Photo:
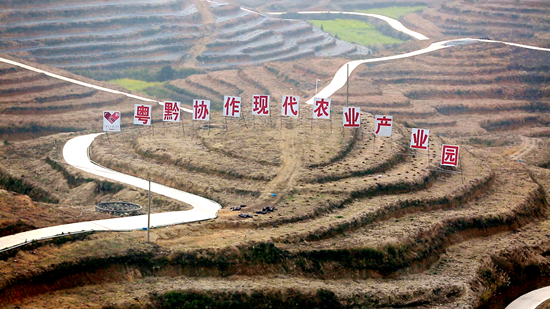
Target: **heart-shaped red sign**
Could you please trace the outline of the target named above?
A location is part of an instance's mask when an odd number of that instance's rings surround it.
[[[104,117],[112,124],[117,120],[120,118],[120,112],[115,112],[112,114],[109,112],[104,112]]]

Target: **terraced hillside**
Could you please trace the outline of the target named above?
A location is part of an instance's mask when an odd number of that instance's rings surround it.
[[[478,43],[436,52],[420,57],[407,59],[394,62],[366,65],[357,71],[357,75],[350,82],[350,101],[373,113],[391,114],[412,125],[430,128],[448,136],[480,136],[515,131],[531,136],[546,135],[548,120],[550,74],[548,72],[548,53],[489,43]],[[342,89],[334,98],[340,102],[345,100],[345,93]]]
[[[198,66],[208,68],[231,66],[277,60],[289,60],[312,56],[367,55],[370,49],[338,40],[302,21],[280,20],[261,15],[227,4],[211,3],[192,1],[146,1],[93,1],[53,2],[36,6],[24,1],[0,5],[0,34],[0,51],[22,58],[57,67],[80,72],[84,70],[128,69],[172,65]]]
[[[2,9],[1,43],[3,51],[42,63],[64,68],[79,68],[100,67],[107,68],[154,64],[170,63],[188,55],[189,48],[202,36],[199,29],[200,19],[197,9],[192,3],[147,1],[118,1],[114,2],[94,1],[49,2],[40,5],[27,1],[4,3]]]
[[[548,53],[492,43],[480,43],[476,42],[431,53],[417,57],[389,62],[362,65],[350,76],[349,97],[345,86],[332,96],[334,106],[344,106],[346,101],[374,114],[391,114],[400,122],[432,129],[445,136],[473,138],[491,135],[507,135],[511,133],[520,133],[532,137],[547,136],[549,93]],[[304,101],[315,91],[315,79],[320,78],[319,90],[329,83],[334,72],[345,63],[345,59],[317,59],[304,63],[269,62],[260,67],[253,67],[240,70],[227,70],[192,76],[185,79],[176,80],[162,86],[162,91],[188,101],[194,97],[208,97],[220,108],[223,95],[239,95],[246,99],[257,93],[269,93],[277,103],[281,95],[292,93],[300,95]]]
[[[481,1],[477,3],[468,3],[454,2],[443,4],[441,7],[423,11],[420,17],[438,26],[442,34],[447,37],[487,37],[493,39],[508,41],[537,43],[538,46],[546,47],[550,46],[550,38],[548,34],[550,27],[550,5],[545,1],[517,1],[495,0],[493,1]],[[410,16],[411,22],[416,16]]]
[[[137,199],[142,204],[146,204],[143,192],[97,178],[91,178],[66,165],[63,160],[62,151],[65,142],[79,133],[101,131],[102,111],[107,110],[120,110],[127,123],[122,125],[127,128],[129,115],[133,115],[133,104],[142,102],[123,95],[110,93],[74,84],[15,66],[10,64],[0,63],[0,137],[2,141],[0,172],[0,186],[7,191],[1,191],[0,202],[0,234],[4,235],[27,230],[55,225],[111,217],[94,211],[94,204],[99,201]],[[125,90],[116,85],[90,80],[59,69],[51,68],[33,63],[27,64],[80,81],[119,90]],[[157,204],[165,210],[185,209],[186,205],[180,205],[159,197]],[[160,118],[160,108],[154,111],[155,117]]]
[[[311,107],[302,105],[299,119],[250,118],[250,95],[264,93],[272,95],[272,111],[280,109],[280,95],[297,94],[303,102],[313,95],[317,78],[322,88],[348,59],[311,57],[306,61],[269,61],[259,65],[212,71],[162,83],[147,90],[158,99],[178,99],[185,103],[198,97],[212,100],[215,110],[209,125],[193,123],[185,113],[183,124],[155,123],[153,128],[133,127],[124,122],[123,133],[99,137],[89,151],[93,160],[107,167],[216,200],[224,206],[216,220],[151,230],[152,244],[145,243],[145,232],[88,234],[28,246],[0,254],[0,307],[65,308],[171,308],[176,304],[182,307],[256,308],[260,306],[299,308],[500,308],[521,293],[550,283],[550,229],[547,198],[550,190],[548,139],[548,53],[485,42],[467,44],[404,60],[365,65],[351,75],[348,99],[344,87],[332,97],[334,120],[310,122]],[[61,146],[77,133],[59,133],[66,131],[98,131],[102,109],[120,109],[127,120],[135,102],[125,97],[97,92],[3,64],[0,68],[4,143],[0,149],[0,185],[9,191],[0,191],[0,236],[62,223],[109,217],[94,212],[93,203],[106,200],[128,200],[146,205],[146,192],[93,177],[63,163]],[[299,51],[286,43],[310,32],[301,22],[274,20],[226,5],[196,2],[197,16],[208,31],[188,53],[205,59],[204,68],[254,62],[254,55],[276,58]],[[222,95],[242,95],[245,119],[223,119],[220,112]],[[397,121],[392,138],[373,138],[373,114],[392,114]],[[440,169],[439,151],[443,143],[461,144],[459,169]],[[341,130],[341,107],[347,104],[362,107],[362,128],[355,130]],[[410,126],[430,128],[430,151],[409,151]],[[153,195],[153,212],[180,210],[188,206]],[[424,42],[409,42],[380,56],[402,53],[425,46]],[[449,30],[428,17],[440,8],[433,8],[424,19],[441,36]],[[230,51],[239,56],[232,58],[221,56]],[[31,1],[22,3],[22,11],[30,8]],[[526,0],[514,7],[523,10]],[[273,43],[281,35],[283,43]],[[254,23],[262,25],[257,33]]]
[[[267,61],[284,60],[291,60],[314,55],[318,57],[352,55],[366,55],[370,53],[369,49],[362,46],[345,42],[334,38],[320,30],[303,21],[277,19],[246,11],[234,6],[225,5],[213,8],[213,12],[218,30],[218,37],[207,44],[208,50],[196,58],[204,63],[203,67],[215,67],[231,65],[240,65],[250,63],[263,63]]]
[[[437,170],[438,152],[408,152],[406,145],[410,132],[399,124],[392,139],[372,138],[373,117],[363,113],[362,129],[346,132],[335,126],[332,134],[329,122],[316,123],[310,129],[307,117],[312,110],[306,105],[301,111],[301,125],[297,120],[228,121],[214,115],[210,127],[166,126],[153,132],[146,129],[98,139],[91,151],[93,159],[108,167],[142,177],[149,176],[162,183],[213,198],[225,205],[215,221],[152,230],[153,246],[143,243],[144,233],[96,234],[72,243],[39,247],[30,252],[22,251],[1,261],[2,303],[43,308],[54,306],[77,306],[83,301],[92,306],[109,306],[119,308],[152,306],[166,308],[173,302],[219,305],[227,301],[245,307],[254,305],[260,296],[267,305],[290,304],[336,308],[369,307],[475,308],[487,301],[496,289],[517,278],[516,271],[529,265],[537,265],[536,271],[529,273],[535,279],[546,271],[545,257],[548,250],[545,192],[548,184],[545,169],[531,169],[484,150],[463,146],[461,153],[461,174]],[[439,149],[444,140],[432,134],[430,149]],[[28,271],[12,272],[17,265],[28,265]],[[275,207],[273,212],[255,214],[265,207]],[[245,212],[253,217],[245,219],[236,216]],[[120,147],[129,150],[120,155]],[[235,211],[229,208],[247,205]]]
[[[548,34],[550,23],[548,18],[550,7],[546,1],[537,0],[525,1],[503,0],[471,1],[412,1],[406,0],[397,2],[389,1],[335,0],[312,3],[305,1],[280,1],[276,2],[257,0],[241,1],[242,5],[258,9],[265,12],[280,11],[296,12],[301,11],[321,11],[325,10],[340,11],[383,10],[391,13],[393,8],[399,12],[399,7],[420,5],[429,7],[419,12],[406,13],[398,18],[404,25],[433,39],[440,40],[459,37],[488,38],[513,42],[528,42],[538,46],[546,47],[550,46],[550,38]]]
[[[69,132],[96,129],[101,129],[100,122],[103,109],[119,109],[124,114],[133,113],[132,101],[125,96],[112,94],[67,82],[5,63],[0,63],[0,115],[1,119],[0,134],[3,139],[8,140],[24,139],[61,132]],[[86,82],[101,85],[107,84],[91,80],[71,74],[62,70],[48,69],[62,75]],[[107,85],[113,89],[125,90],[115,85]]]
[[[153,177],[156,181],[218,200],[225,206],[216,221],[153,230],[154,245],[145,244],[143,233],[85,235],[64,244],[51,243],[5,256],[0,260],[1,304],[47,308],[63,306],[77,309],[83,302],[98,307],[168,307],[169,302],[191,300],[203,305],[231,302],[242,307],[253,306],[259,296],[270,305],[349,307],[474,308],[491,301],[491,296],[512,282],[547,282],[548,229],[546,195],[549,187],[547,170],[504,159],[500,147],[496,153],[465,146],[461,150],[461,175],[436,170],[441,143],[455,142],[451,139],[437,137],[443,126],[433,128],[429,157],[421,151],[410,157],[406,146],[410,131],[398,125],[393,139],[372,138],[373,117],[363,113],[363,128],[359,131],[341,131],[338,110],[343,98],[335,96],[334,123],[322,122],[309,126],[310,107],[303,106],[300,121],[275,119],[236,121],[226,122],[215,113],[210,127],[191,126],[187,115],[185,126],[156,126],[154,133],[149,128],[129,131],[97,140],[91,151],[93,159],[111,168],[142,177]],[[130,188],[97,193],[103,186],[72,168],[64,167],[57,148],[69,135],[54,136],[4,146],[2,163],[10,176],[14,176],[60,200],[60,206],[51,203],[39,204],[66,216],[63,220],[75,220],[66,209],[85,218],[92,216],[89,200],[106,198],[144,200],[146,195]],[[287,85],[294,78],[305,91],[312,88],[306,82],[308,75],[341,65],[327,60],[318,60],[306,68],[288,63],[269,63],[263,67],[273,78],[264,87],[271,89],[277,84]],[[231,88],[231,73],[238,77],[248,71],[211,72],[200,77]],[[14,233],[14,224],[27,229],[47,225],[45,221],[19,222],[14,215],[6,225]],[[159,200],[154,211],[174,209],[181,206]],[[238,89],[253,93],[262,89],[251,83]],[[426,57],[426,63],[435,62],[448,51]],[[524,147],[523,151],[544,155],[544,150]],[[273,212],[255,214],[265,207],[275,207]],[[352,80],[352,97],[359,77],[358,73]],[[244,219],[236,216],[247,212],[253,218]],[[235,212],[229,208],[248,205]],[[277,91],[282,94],[288,91],[286,86]],[[280,102],[275,101],[273,109],[278,110]],[[46,163],[45,156],[58,163]],[[379,91],[365,88],[375,96]],[[251,107],[245,104],[245,115]]]

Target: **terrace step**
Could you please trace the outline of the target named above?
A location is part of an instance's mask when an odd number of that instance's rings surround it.
[[[171,44],[169,45],[150,45],[138,48],[132,48],[130,45],[128,48],[109,50],[102,52],[97,51],[88,53],[68,54],[60,54],[53,56],[35,56],[34,58],[43,63],[61,64],[65,65],[77,62],[81,59],[85,59],[90,62],[99,61],[105,61],[111,59],[120,59],[122,55],[129,58],[136,57],[141,57],[150,54],[155,54],[165,52],[179,52],[178,54],[182,55],[186,54],[182,51],[188,50],[190,46],[186,44]]]
[[[393,171],[388,171],[384,178],[372,177],[359,178],[349,183],[363,183],[362,188],[348,193],[341,193],[335,196],[321,193],[324,187],[332,187],[332,182],[303,190],[303,188],[294,193],[289,200],[278,205],[287,214],[273,219],[277,224],[288,223],[295,223],[292,229],[285,232],[285,236],[276,236],[273,240],[287,242],[324,238],[339,231],[352,230],[366,224],[380,220],[385,217],[400,217],[410,209],[414,210],[444,207],[449,204],[455,205],[457,201],[462,203],[477,195],[477,190],[481,190],[491,183],[493,176],[489,169],[483,167],[480,161],[466,152],[461,159],[470,166],[472,170],[463,170],[464,173],[475,173],[475,177],[469,176],[463,177],[455,175],[446,178],[446,173],[431,175],[426,179],[419,176],[404,190],[403,176],[388,177]],[[398,164],[396,170],[406,167],[412,167],[408,164]],[[445,194],[449,194],[449,199],[445,198]],[[301,225],[300,221],[304,222],[305,226]],[[384,184],[381,179],[386,179]]]
[[[0,90],[0,95],[3,97],[10,97],[22,95],[26,95],[30,93],[34,94],[48,91],[64,87],[71,87],[72,84],[65,82],[61,82],[57,81],[53,82],[50,80],[40,80],[30,85],[26,84],[18,85],[20,87],[11,87],[9,86]]]
[[[92,96],[88,97],[88,94],[83,94],[90,100],[85,100],[82,96],[76,95],[55,96],[44,99],[52,102],[69,101],[63,104],[58,104],[47,106],[19,106],[3,109],[1,113],[16,115],[23,115],[31,113],[39,113],[43,115],[59,114],[77,110],[82,110],[90,108],[95,108],[111,106],[115,106],[123,102],[124,98],[113,99],[106,101],[98,101],[97,96]],[[90,101],[92,102],[85,102]]]
[[[506,177],[505,171],[497,172],[495,184],[490,191],[457,209],[447,210],[435,210],[424,213],[407,215],[395,220],[389,220],[363,227],[349,233],[318,241],[294,244],[290,247],[283,244],[281,248],[302,256],[327,262],[331,260],[341,261],[343,256],[349,255],[347,261],[360,268],[377,270],[385,273],[409,266],[422,260],[438,258],[442,251],[451,244],[459,243],[471,237],[486,236],[520,227],[527,224],[534,217],[541,217],[544,207],[544,196],[539,186],[531,180],[528,174],[515,169],[514,172],[520,172],[519,177]],[[514,193],[513,189],[521,185],[527,196]],[[375,259],[371,254],[379,256]],[[345,243],[340,241],[345,237]]]
[[[376,173],[384,173],[397,163],[407,160],[403,154],[406,150],[403,145],[405,141],[402,135],[396,131],[400,130],[394,127],[394,136],[391,141],[386,141],[386,138],[378,138],[377,142],[372,136],[368,136],[372,128],[373,118],[369,117],[365,126],[363,126],[362,133],[356,134],[354,143],[346,150],[337,156],[319,164],[309,165],[310,171],[302,176],[301,181],[308,183],[324,183],[354,177],[364,176]]]
[[[18,71],[20,72],[12,73],[8,74],[8,73],[0,75],[0,84],[2,87],[10,85],[20,85],[24,83],[36,82],[37,81],[45,78],[45,75],[36,73],[32,73],[24,71]]]
[[[162,65],[167,65],[174,61],[178,60],[188,55],[186,53],[178,52],[168,53],[170,52],[157,52],[148,56],[147,54],[133,58],[119,59],[115,57],[111,60],[81,61],[71,63],[54,65],[59,68],[77,69],[78,68],[95,68],[99,66],[105,69],[110,68],[114,69],[119,68],[125,68],[139,66]]]
[[[378,222],[401,218],[412,213],[419,213],[441,209],[450,209],[459,207],[480,195],[492,185],[495,176],[489,169],[481,170],[479,175],[465,176],[454,174],[438,179],[429,189],[394,195],[387,195],[373,198],[355,199],[334,209],[322,216],[312,218],[301,223],[293,224],[292,232],[272,238],[274,242],[293,243],[317,241],[324,239],[329,239],[373,225]]]

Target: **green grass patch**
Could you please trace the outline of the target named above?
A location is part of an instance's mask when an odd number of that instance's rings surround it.
[[[383,34],[372,25],[366,22],[357,20],[337,19],[335,20],[309,20],[313,25],[323,30],[340,39],[348,42],[366,46],[375,45],[383,45],[400,44],[404,41],[387,36]]]
[[[398,19],[403,16],[409,13],[421,11],[428,8],[427,6],[394,6],[390,7],[380,8],[376,8],[365,10],[360,10],[357,12],[365,13],[376,14]]]
[[[144,92],[145,89],[159,85],[163,84],[159,82],[149,82],[138,80],[136,80],[125,78],[121,79],[117,79],[111,80],[108,82],[113,83],[124,87],[130,91],[139,92]]]

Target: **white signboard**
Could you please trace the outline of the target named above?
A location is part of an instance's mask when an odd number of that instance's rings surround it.
[[[410,148],[417,149],[426,149],[428,148],[429,136],[429,130],[425,129],[423,129],[413,128],[412,131]]]
[[[360,107],[343,107],[343,126],[352,128],[355,127],[360,127]]]
[[[255,116],[269,116],[270,114],[270,96],[268,95],[254,95],[252,99],[252,115]]]
[[[312,112],[312,118],[317,119],[330,119],[330,115],[331,99],[323,98],[314,98],[314,100]]]
[[[120,125],[121,121],[120,118],[121,116],[119,111],[104,111],[103,114],[103,131],[108,132],[120,132]]]
[[[194,100],[193,103],[193,120],[209,121],[210,119],[210,100]]]
[[[168,102],[164,102],[163,111],[163,121],[172,122],[179,122],[180,120],[180,110],[181,104],[180,102],[170,101],[166,101]]]
[[[227,117],[233,117],[240,118],[241,112],[241,99],[240,97],[228,96],[224,96],[223,116]]]
[[[299,113],[299,97],[297,96],[282,96],[281,112],[281,116],[296,117],[298,117]]]
[[[442,145],[441,161],[441,165],[457,167],[458,166],[459,154],[459,146],[455,145]]]
[[[392,134],[392,130],[393,120],[392,116],[382,115],[376,115],[375,118],[375,123],[374,134],[377,136],[391,136]]]
[[[134,113],[134,125],[151,125],[151,113],[152,107],[149,105],[135,104]]]

